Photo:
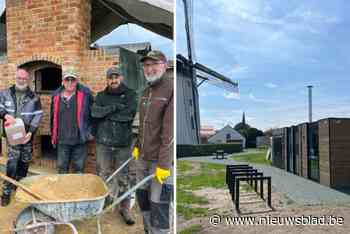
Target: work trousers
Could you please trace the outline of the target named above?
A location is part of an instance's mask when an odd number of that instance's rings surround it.
[[[169,233],[173,223],[172,216],[172,211],[174,189],[173,184],[173,170],[171,167],[171,176],[167,178],[164,184],[160,184],[156,179],[152,179],[149,183],[147,183],[136,191],[137,200],[143,216],[144,226],[145,233],[152,234],[158,234]],[[156,162],[139,159],[137,162],[137,169],[136,173],[137,177],[137,183],[143,179],[147,176],[155,172],[157,164]]]
[[[26,144],[22,144],[13,146],[8,144],[8,160],[6,164],[6,175],[9,177],[18,181],[23,178],[27,176],[30,161],[32,160],[32,143],[30,142]],[[5,195],[9,195],[10,197],[12,190],[16,187],[10,183],[6,181],[4,181],[3,186],[3,194]]]

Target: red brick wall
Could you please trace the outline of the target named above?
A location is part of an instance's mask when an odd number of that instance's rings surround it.
[[[5,61],[0,61],[0,90],[4,89],[8,84],[8,72],[7,60],[3,60]],[[5,155],[7,154],[6,145],[6,139],[2,137],[1,138],[1,144],[2,144],[0,157]],[[0,123],[1,124],[2,124],[1,120]]]
[[[50,54],[52,56],[59,58],[63,61],[62,65],[75,66],[79,64],[82,51],[88,48],[90,41],[90,27],[91,15],[90,17],[91,6],[89,0],[59,0],[55,1],[39,0],[25,1],[27,0],[6,0],[6,10],[8,49],[8,57],[10,63],[17,62],[21,59],[25,59],[29,56]]]
[[[7,64],[7,60],[3,61],[0,61],[0,77],[1,75],[0,84],[0,89],[5,89],[3,88],[7,87],[8,83],[8,73],[7,68],[8,68]]]
[[[25,0],[6,0],[7,39],[7,61],[0,62],[0,88],[5,88],[14,83],[14,75],[17,67],[32,61],[48,61],[61,66],[62,70],[73,67],[80,72],[81,82],[91,88],[95,94],[105,87],[105,72],[112,65],[119,62],[118,56],[106,55],[104,51],[99,50],[89,51],[90,38],[91,4],[91,0],[33,0],[29,1]],[[34,143],[34,160],[40,158],[41,150],[41,144],[39,135],[49,135],[50,111],[50,99],[48,95],[41,95],[41,99],[44,112],[44,116]],[[87,164],[87,172],[95,173],[95,147],[94,143],[89,143],[89,156]],[[6,152],[5,148],[2,152]]]
[[[105,76],[106,78],[106,70],[114,64],[119,62],[119,58],[115,56],[106,55],[105,51],[99,50],[94,50],[92,51],[85,51],[84,54],[83,61],[81,65],[82,82],[89,87],[90,87],[95,96],[97,92],[98,92],[104,89],[106,85]],[[86,171],[91,173],[95,173],[96,167],[96,147],[95,143],[89,143],[89,148],[88,152],[89,156],[86,166]]]
[[[88,86],[89,86],[95,95],[99,91],[103,90],[106,85],[106,72],[109,67],[113,66],[113,64],[119,63],[119,58],[116,56],[107,55],[103,50],[93,50],[89,51],[84,51],[84,55],[82,64],[81,68],[81,72],[83,77],[82,81]]]

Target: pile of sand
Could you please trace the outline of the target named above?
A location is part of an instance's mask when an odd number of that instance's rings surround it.
[[[35,176],[29,177],[21,181],[24,184],[33,191],[45,198],[45,202],[50,201],[66,201],[89,200],[98,197],[104,196],[108,193],[108,189],[103,182],[100,177],[92,174],[68,174],[60,175],[53,175]],[[30,203],[39,202],[34,198],[19,188],[16,194],[16,200],[23,202]]]

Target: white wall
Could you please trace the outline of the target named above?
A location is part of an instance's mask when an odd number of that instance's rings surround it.
[[[242,135],[231,127],[229,126],[227,126],[217,132],[214,136],[210,137],[208,140],[209,143],[226,143],[226,135],[229,134],[231,135],[231,140],[242,140],[243,144],[243,148],[245,148],[245,144],[246,140]]]

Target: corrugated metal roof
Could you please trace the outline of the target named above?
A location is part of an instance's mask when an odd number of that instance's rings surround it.
[[[173,0],[136,0],[132,1],[126,0],[94,0],[92,3],[91,41],[93,42],[112,31],[119,26],[124,24],[131,23],[138,25],[162,36],[172,39],[173,37]]]
[[[126,0],[92,0],[91,35],[91,43],[106,35],[118,27],[122,25],[130,23],[139,25],[140,26],[155,33],[170,39],[173,39],[173,0],[132,0],[134,1]],[[0,19],[0,51],[6,51],[6,8],[2,13]]]

